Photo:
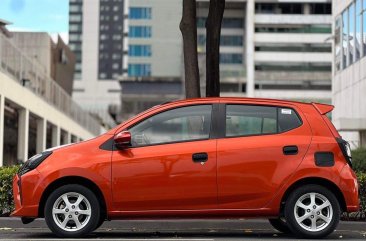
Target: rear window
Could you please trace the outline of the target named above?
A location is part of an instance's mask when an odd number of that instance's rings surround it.
[[[290,108],[284,108],[265,106],[241,105],[227,105],[226,110],[226,137],[244,136],[257,135],[261,135],[274,134],[288,131],[296,128],[302,125],[302,121],[294,110]]]

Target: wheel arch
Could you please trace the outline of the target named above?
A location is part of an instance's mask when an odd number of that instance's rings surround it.
[[[100,203],[101,207],[101,214],[103,218],[107,218],[107,210],[106,201],[104,196],[100,188],[92,181],[84,177],[76,176],[67,176],[55,180],[47,186],[47,187],[42,194],[39,205],[38,210],[38,216],[40,217],[44,217],[44,209],[47,199],[51,193],[59,187],[71,184],[77,184],[85,187],[92,191],[96,196]]]
[[[323,178],[317,177],[308,177],[296,181],[288,188],[287,189],[282,197],[281,202],[280,212],[283,213],[284,209],[284,205],[291,192],[292,192],[296,189],[301,186],[312,184],[319,185],[324,187],[331,191],[336,197],[338,201],[342,211],[343,212],[347,210],[346,202],[343,194],[339,187],[333,182],[329,180]]]

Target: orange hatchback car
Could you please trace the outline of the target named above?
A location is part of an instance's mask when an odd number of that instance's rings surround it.
[[[15,216],[22,217],[23,223],[28,223],[37,218],[44,217],[49,227],[57,236],[73,238],[83,236],[94,231],[106,220],[120,219],[217,218],[268,218],[273,227],[280,231],[310,238],[320,238],[328,235],[337,227],[341,213],[357,211],[359,207],[358,184],[352,165],[349,144],[342,139],[326,115],[334,106],[314,103],[310,104],[278,100],[239,98],[202,98],[166,103],[147,110],[95,139],[48,150],[29,159],[22,167],[14,179]]]

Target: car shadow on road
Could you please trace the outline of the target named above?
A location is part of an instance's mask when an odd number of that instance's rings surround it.
[[[125,231],[109,229],[101,229],[85,237],[85,239],[121,239],[119,238],[128,239],[147,239],[145,240],[154,239],[203,239],[216,239],[220,240],[233,239],[246,239],[250,240],[255,239],[290,240],[298,239],[295,236],[283,234],[275,231],[269,230],[252,231],[250,230],[222,231],[218,231],[214,230],[210,231],[163,231],[159,232],[159,231],[154,232],[150,231],[135,230],[131,231]],[[334,240],[345,239],[350,240],[365,239],[365,236],[358,232],[346,232],[336,231],[325,239],[330,240]],[[27,235],[26,239],[52,239],[57,238],[51,233],[33,233]]]

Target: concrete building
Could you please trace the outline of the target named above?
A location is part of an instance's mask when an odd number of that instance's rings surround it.
[[[228,95],[256,97],[290,99],[331,103],[331,42],[326,40],[331,37],[331,0],[306,0],[302,1],[294,0],[227,0],[222,27],[222,32],[220,53],[221,63],[221,90],[223,95]],[[208,0],[198,0],[198,35],[200,49],[205,53],[205,21],[208,14]],[[205,71],[204,64],[201,73]]]
[[[117,78],[127,71],[127,66],[124,65],[123,54],[127,51],[123,43],[125,9],[123,0],[106,1],[104,0],[69,0],[69,45],[71,49],[76,55],[75,79],[73,93],[73,97],[82,107],[98,116],[111,126],[115,125],[115,121],[110,116],[119,109],[120,103],[120,87]]]
[[[45,73],[58,83],[70,96],[72,93],[75,65],[75,56],[59,35],[56,44],[51,38],[48,33],[42,32],[13,32],[12,41],[23,53],[32,58],[45,68]]]
[[[124,19],[129,33],[125,34],[124,42],[127,47],[128,51],[124,58],[128,71],[121,77],[122,97],[122,113],[119,119],[123,120],[154,105],[171,100],[182,98],[183,92],[182,84],[183,62],[182,36],[179,29],[179,25],[182,12],[182,4],[180,0],[167,1],[165,0],[156,0],[152,1],[144,0],[125,1],[125,7],[128,11],[128,18]]]
[[[333,121],[343,137],[351,143],[351,147],[354,148],[361,146],[366,147],[366,59],[366,0],[335,0],[333,6],[334,43],[333,74],[333,103],[336,107],[333,113]]]
[[[276,0],[227,0],[222,27],[221,45],[220,50],[221,92],[223,96],[242,96],[289,99],[331,103],[331,88],[332,48],[331,39],[332,33],[331,0],[288,0],[284,1]],[[182,11],[182,0],[177,0],[130,0],[125,3],[129,13],[125,23],[128,27],[128,32],[125,36],[124,44],[128,46],[128,55],[125,59],[129,70],[122,79],[127,80],[142,77],[168,77],[181,78],[184,82],[183,69],[183,44],[179,27]],[[205,93],[205,53],[206,35],[205,24],[208,13],[209,0],[197,0],[198,45],[202,95]],[[122,99],[128,99],[128,93],[123,91]]]
[[[84,111],[72,100],[70,95],[57,83],[53,80],[47,70],[49,63],[43,65],[32,56],[28,56],[25,51],[16,46],[12,38],[1,30],[0,35],[0,166],[16,164],[26,161],[29,157],[46,149],[52,147],[73,142],[89,139],[101,133],[101,127],[97,121]],[[63,63],[64,59],[60,58],[59,64]]]

